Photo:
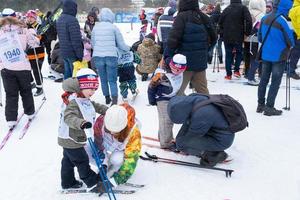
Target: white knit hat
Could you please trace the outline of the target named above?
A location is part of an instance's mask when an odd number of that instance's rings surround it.
[[[4,8],[2,12],[2,16],[4,17],[9,16],[16,16],[15,11],[13,9],[9,8]]]
[[[185,56],[181,54],[175,54],[172,59],[169,65],[171,69],[172,73],[177,75],[185,71],[187,67],[187,63],[186,56]]]
[[[124,129],[127,125],[128,120],[127,117],[127,110],[122,106],[117,105],[113,105],[107,110],[104,118],[104,122],[105,128],[114,133],[118,133]]]

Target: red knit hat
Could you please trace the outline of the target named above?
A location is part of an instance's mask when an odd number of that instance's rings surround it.
[[[99,82],[97,74],[92,70],[88,68],[82,68],[84,69],[80,69],[77,73],[76,76],[79,82],[79,84],[80,90],[87,89],[93,89],[97,90],[99,85]]]

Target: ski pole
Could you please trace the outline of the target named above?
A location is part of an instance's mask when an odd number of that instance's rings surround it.
[[[2,82],[1,69],[0,72],[0,106],[2,107],[3,106],[2,97]]]
[[[37,54],[34,46],[33,50],[35,55],[35,59],[39,75],[39,77],[41,84],[42,90],[44,97],[42,98],[46,100],[45,90],[44,90],[42,77],[39,63],[38,62]]]
[[[289,55],[287,62],[286,61],[287,69],[286,67],[287,72],[286,79],[286,106],[282,109],[287,110],[289,111],[290,109],[290,57]]]
[[[104,188],[106,192],[107,193],[110,200],[114,199],[115,200],[116,200],[116,198],[113,190],[111,184],[110,184],[107,176],[103,168],[102,162],[100,158],[98,153],[97,148],[91,136],[92,136],[91,131],[90,129],[89,129],[85,131],[87,135],[89,144],[92,150],[93,158],[95,159],[97,167],[98,167],[100,177],[103,182]],[[101,193],[100,195],[102,195]]]
[[[216,62],[216,58],[217,54],[216,56],[217,52],[214,45],[213,50],[213,74],[215,72]]]
[[[142,160],[146,160],[155,162],[159,162],[171,164],[186,166],[194,167],[199,168],[208,169],[212,170],[221,171],[225,172],[226,177],[231,177],[232,172],[234,172],[234,170],[221,168],[215,167],[210,167],[202,166],[199,164],[188,162],[177,160],[165,158],[158,157],[155,155],[150,155],[149,153],[145,152],[145,153],[147,157],[140,156],[140,157]]]

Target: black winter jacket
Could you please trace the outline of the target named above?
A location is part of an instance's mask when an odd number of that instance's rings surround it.
[[[244,40],[244,35],[248,36],[251,34],[252,24],[252,20],[251,15],[247,7],[243,5],[242,6],[241,0],[231,0],[231,4],[227,7],[224,10],[221,15],[219,22],[220,34],[223,39],[224,43],[234,44],[238,43],[239,44],[243,42]]]
[[[65,0],[63,4],[63,12],[60,18],[58,19],[56,24],[57,32],[60,44],[60,51],[64,59],[65,58],[73,58],[78,60],[82,60],[83,56],[83,45],[81,37],[80,26],[78,20],[76,19],[77,9],[77,5],[74,1],[70,0]]]
[[[175,20],[172,28],[169,34],[168,43],[168,50],[171,51],[166,54],[172,58],[175,53],[181,53],[187,57],[187,71],[204,71],[207,67],[207,54],[209,46],[215,44],[217,38],[215,30],[208,16],[199,11],[198,0],[186,0],[184,1],[179,1],[179,12]]]

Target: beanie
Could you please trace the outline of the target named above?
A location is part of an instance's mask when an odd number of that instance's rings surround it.
[[[15,11],[13,9],[9,8],[5,8],[4,10],[3,8],[2,15],[4,17],[11,16],[15,17],[16,15]]]
[[[76,75],[77,78],[79,83],[80,90],[87,89],[93,89],[97,90],[99,85],[98,77],[94,71],[88,68],[83,68],[79,70]]]
[[[181,54],[175,54],[172,59],[169,65],[171,69],[172,73],[177,75],[185,71],[187,67],[186,62],[187,64],[186,58],[187,57]]]
[[[113,105],[107,110],[104,119],[104,124],[106,129],[114,133],[118,133],[124,129],[127,125],[128,120],[127,117],[127,110],[122,106],[117,105]]]
[[[27,19],[29,17],[33,17],[31,18],[37,19],[37,13],[33,10],[29,10],[26,14]]]

